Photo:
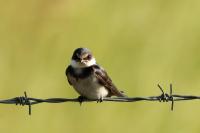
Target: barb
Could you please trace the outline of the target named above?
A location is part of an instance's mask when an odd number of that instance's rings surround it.
[[[171,102],[171,109],[173,112],[174,106],[174,102],[177,101],[191,100],[200,99],[200,96],[185,95],[181,95],[173,94],[173,91],[172,84],[170,84],[170,92],[169,94],[165,92],[164,91],[162,87],[158,84],[158,86],[161,92],[161,95],[156,96],[140,97],[120,97],[108,98],[104,98],[103,101],[116,102],[129,102],[148,101],[152,101],[167,102]],[[0,100],[0,103],[3,104],[14,104],[23,106],[27,105],[29,110],[29,115],[31,115],[31,106],[36,104],[45,103],[55,103],[72,102],[90,102],[99,101],[99,99],[90,100],[85,98],[80,101],[80,99],[78,98],[52,98],[44,99],[34,98],[28,97],[26,92],[24,92],[24,96],[17,97],[9,99],[4,100]]]

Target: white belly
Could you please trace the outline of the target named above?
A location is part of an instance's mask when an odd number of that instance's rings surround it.
[[[89,99],[98,99],[106,97],[108,94],[108,90],[103,86],[98,83],[96,78],[91,76],[89,77],[84,79],[80,79],[74,83],[73,84],[73,85],[75,89],[80,95],[85,97]]]

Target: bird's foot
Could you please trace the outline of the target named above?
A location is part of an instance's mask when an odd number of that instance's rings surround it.
[[[98,103],[104,102],[103,101],[103,97],[102,97],[98,99],[97,102]]]
[[[78,100],[80,104],[80,107],[85,99],[86,100],[87,99],[83,96],[79,96],[78,99]]]

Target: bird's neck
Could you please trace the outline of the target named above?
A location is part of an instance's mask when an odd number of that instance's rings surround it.
[[[93,59],[92,59],[85,64],[78,62],[72,59],[71,62],[71,66],[76,69],[79,69],[91,67],[91,66],[96,65],[96,61],[94,57]]]

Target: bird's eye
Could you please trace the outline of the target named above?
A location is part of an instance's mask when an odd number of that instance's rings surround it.
[[[92,56],[93,55],[88,55],[87,58],[89,60],[91,60]]]

